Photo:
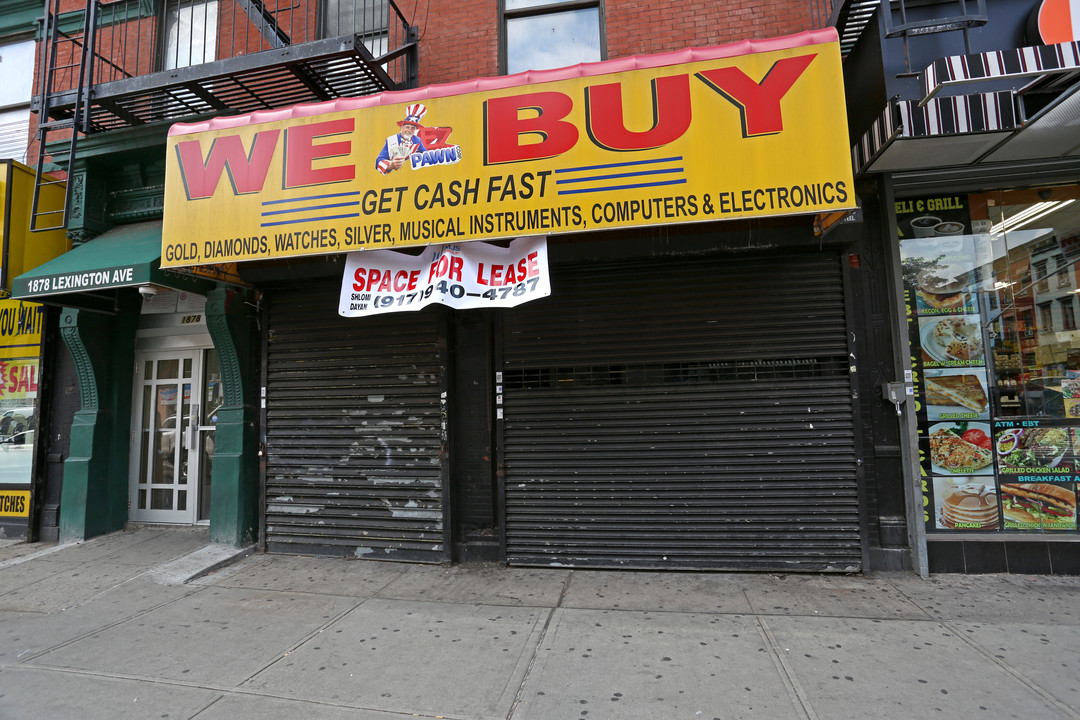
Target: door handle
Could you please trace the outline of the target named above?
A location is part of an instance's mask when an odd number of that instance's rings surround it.
[[[195,451],[196,447],[199,424],[199,405],[192,405],[190,408],[189,422],[186,429],[186,437],[185,441],[186,447],[189,452]]]

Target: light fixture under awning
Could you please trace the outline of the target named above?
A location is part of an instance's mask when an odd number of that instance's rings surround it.
[[[1068,90],[1010,137],[1007,143],[996,149],[985,158],[986,162],[1013,162],[1046,157],[1080,157],[1080,82]]]
[[[96,238],[14,279],[12,297],[54,305],[109,312],[115,310],[115,290],[143,285],[153,285],[204,294],[211,285],[160,268],[162,222],[156,221],[117,226]]]

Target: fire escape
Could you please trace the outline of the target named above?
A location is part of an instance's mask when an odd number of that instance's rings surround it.
[[[37,231],[67,227],[73,184],[68,182],[66,202],[61,210],[38,210],[42,188],[58,182],[43,173],[49,159],[74,169],[79,138],[94,134],[218,115],[237,114],[413,87],[417,84],[417,33],[392,0],[87,0],[83,11],[61,13],[62,0],[47,0],[44,20],[42,58],[34,104],[37,115],[37,172],[31,213],[31,230]]]

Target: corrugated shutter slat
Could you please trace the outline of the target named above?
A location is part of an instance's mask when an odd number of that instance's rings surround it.
[[[855,446],[842,278],[836,254],[810,254],[637,262],[559,269],[554,273],[552,297],[519,308],[505,315],[503,344],[504,398],[503,446],[507,557],[512,564],[611,567],[788,570],[857,570],[860,562]]]
[[[335,287],[312,291],[280,291],[271,296],[267,369],[266,458],[267,472],[267,546],[271,551],[355,555],[369,559],[443,562],[445,553],[442,448],[441,368],[437,342],[438,316],[433,312],[405,313],[367,319],[347,319],[337,316]]]

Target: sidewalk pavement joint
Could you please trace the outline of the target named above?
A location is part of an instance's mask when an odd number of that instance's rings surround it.
[[[937,620],[939,624],[972,648],[1005,673],[1012,677],[1043,700],[1075,720],[1080,720],[1080,714],[1076,710],[1061,702],[1040,685],[1000,660],[996,655],[968,637],[962,632],[948,622]]]
[[[542,649],[555,614],[562,606],[573,577],[573,570],[571,570],[563,581],[563,585],[556,603],[550,608],[525,671],[522,676],[516,695],[509,711],[506,717],[513,717],[518,707],[524,700],[524,695],[527,684]]]
[[[926,608],[893,583],[896,592],[910,601],[914,605],[925,612],[928,618],[947,630],[960,640],[984,657],[1003,672],[1011,676],[1044,701],[1060,710],[1075,720],[1080,720],[1080,713],[1071,707],[1061,702],[1041,686],[1001,660],[998,656],[970,638],[963,632],[952,624],[944,620],[937,618]]]
[[[796,674],[786,659],[786,649],[782,649],[769,628],[763,616],[755,614],[754,618],[762,635],[776,662],[778,671],[784,679],[784,683],[792,694],[792,699],[796,709],[802,712],[807,720],[819,720],[809,698],[796,678]]]
[[[60,544],[49,546],[35,552],[1,561],[0,562],[0,569],[2,569],[13,566],[58,552],[77,545],[81,543],[75,542]]]

